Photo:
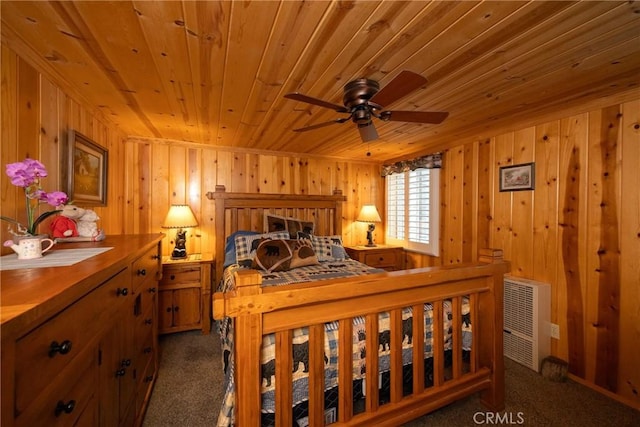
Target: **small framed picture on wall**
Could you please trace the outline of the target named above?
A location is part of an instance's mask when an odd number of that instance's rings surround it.
[[[77,131],[69,130],[69,146],[67,180],[67,187],[69,199],[75,204],[93,206],[107,206],[107,182],[108,150],[102,147]]]
[[[510,191],[514,191],[535,190],[535,163],[531,162],[531,163],[500,167],[499,182],[499,192]]]

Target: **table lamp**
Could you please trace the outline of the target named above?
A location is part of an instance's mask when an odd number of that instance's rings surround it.
[[[373,232],[375,229],[375,222],[381,222],[381,218],[379,214],[375,205],[364,205],[361,210],[359,215],[356,221],[369,223],[368,227],[367,236],[368,243],[364,246],[371,247],[375,247],[376,245],[373,241]]]
[[[186,245],[186,230],[183,228],[197,227],[198,223],[191,209],[188,205],[179,204],[171,205],[171,206],[163,223],[162,228],[174,228],[178,229],[175,239],[175,246],[170,259],[182,259],[187,258]]]

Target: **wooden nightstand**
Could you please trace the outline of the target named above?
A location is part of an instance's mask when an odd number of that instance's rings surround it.
[[[403,247],[383,245],[379,244],[375,247],[359,246],[344,246],[347,253],[351,258],[373,267],[382,268],[389,271],[400,270],[404,268],[404,251]]]
[[[211,326],[211,301],[212,277],[211,277],[213,258],[213,254],[193,254],[182,260],[173,260],[167,256],[163,257],[162,262],[163,271],[162,278],[159,284],[159,298],[158,302],[159,320],[158,330],[160,334],[177,332],[196,329],[201,329],[203,334],[209,334]]]

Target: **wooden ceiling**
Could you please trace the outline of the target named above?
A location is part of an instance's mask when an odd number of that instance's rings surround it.
[[[63,79],[68,88],[108,116],[129,136],[185,141],[222,146],[388,161],[432,152],[467,139],[491,136],[494,132],[558,116],[558,112],[606,103],[612,96],[640,97],[640,3],[631,1],[546,2],[486,1],[226,1],[13,2],[1,1],[2,41],[50,73],[58,84]],[[291,129],[344,117],[336,111],[282,98],[286,93],[296,91],[341,105],[343,85],[362,76],[386,84],[403,70],[410,70],[426,76],[430,83],[385,108],[393,110],[448,111],[451,116],[440,125],[375,121],[380,139],[362,144],[355,124],[350,121],[299,134]]]

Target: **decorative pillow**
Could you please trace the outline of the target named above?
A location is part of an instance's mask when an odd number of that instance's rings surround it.
[[[302,240],[285,240],[261,239],[257,249],[255,257],[252,264],[252,268],[259,268],[268,272],[285,271],[303,266],[319,264],[318,260],[311,246],[311,242]]]
[[[227,237],[225,247],[225,257],[223,267],[225,268],[233,264],[237,264],[236,251],[236,246],[235,237],[243,235],[247,236],[251,235],[261,234],[255,231],[240,230],[233,233]]]
[[[252,268],[259,268],[268,272],[281,271],[287,271],[293,255],[291,247],[288,245],[286,240],[282,240],[266,239],[262,238],[259,242],[252,264]]]
[[[293,254],[292,258],[290,262],[290,269],[306,266],[319,264],[319,261],[310,241],[300,240],[289,240],[288,243],[292,249]]]
[[[244,266],[251,266],[253,258],[255,257],[257,247],[261,238],[281,239],[285,239],[289,237],[288,232],[277,232],[273,233],[269,233],[250,235],[240,235],[235,237],[236,251],[236,260],[239,265]]]
[[[297,218],[281,216],[269,213],[264,213],[264,228],[267,232],[284,231],[288,231],[291,239],[295,239],[298,231],[302,231],[306,233],[313,234],[315,227],[314,221],[307,221]]]
[[[338,235],[331,236],[311,236],[311,240],[312,246],[320,262],[327,261],[337,261],[347,259],[348,257],[342,243],[342,238]]]

